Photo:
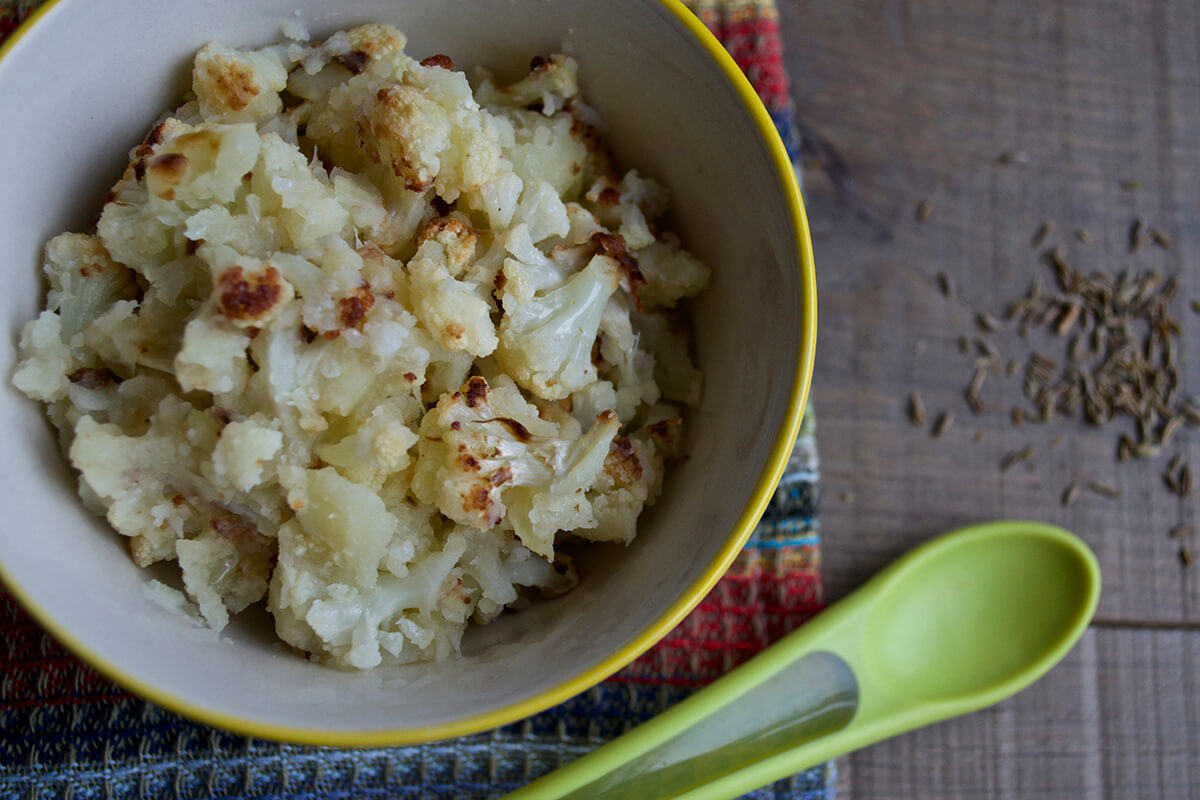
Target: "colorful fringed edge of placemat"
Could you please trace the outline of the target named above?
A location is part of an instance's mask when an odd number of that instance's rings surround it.
[[[817,512],[818,463],[812,413],[806,417],[784,477],[768,510],[733,567],[681,625],[647,653],[610,679],[553,709],[487,733],[422,746],[347,750],[282,744],[239,736],[194,723],[123,691],[65,651],[4,594],[0,592],[0,798],[263,798],[285,800],[472,798],[497,797],[594,749],[599,744],[650,718],[736,666],[812,616],[821,606]],[[688,4],[723,42],[756,87],[795,161],[798,150],[774,0],[702,0]],[[763,800],[829,800],[833,795],[833,765],[822,765],[746,796]],[[41,3],[37,0],[0,0],[0,42]]]

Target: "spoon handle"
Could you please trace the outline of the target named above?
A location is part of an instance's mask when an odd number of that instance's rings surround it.
[[[848,598],[745,664],[650,721],[551,774],[505,797],[511,800],[622,800],[626,798],[730,798],[793,773],[857,746],[844,736],[858,706],[858,685],[847,662],[830,651],[858,605]]]

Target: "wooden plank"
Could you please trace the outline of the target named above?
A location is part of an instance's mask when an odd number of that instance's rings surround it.
[[[1028,690],[995,707],[893,739],[838,761],[840,798],[985,798],[989,800],[1036,800],[1040,798],[1200,798],[1200,740],[1194,734],[1200,715],[1196,673],[1200,666],[1200,639],[1194,632],[1121,629],[1091,629],[1064,662]]]
[[[1043,220],[1052,219],[1072,265],[1087,269],[1151,268],[1180,277],[1183,288],[1175,310],[1184,328],[1181,359],[1187,391],[1200,394],[1200,361],[1187,350],[1200,340],[1200,317],[1187,310],[1187,301],[1200,296],[1200,113],[1200,7],[1187,0],[1057,0],[1036,5],[955,0],[820,3],[780,0],[786,56],[799,118],[810,135],[807,187],[818,268],[820,319],[814,401],[821,423],[825,576],[830,598],[840,596],[898,554],[930,535],[982,518],[1029,517],[1057,523],[1081,533],[1099,553],[1106,581],[1100,614],[1111,620],[1200,622],[1199,573],[1182,569],[1169,529],[1196,522],[1196,493],[1183,501],[1164,490],[1160,476],[1167,458],[1178,451],[1200,468],[1200,434],[1191,428],[1158,461],[1116,464],[1117,424],[1099,430],[1071,420],[1014,428],[1006,412],[1020,400],[1020,378],[990,377],[983,397],[1000,411],[974,418],[964,401],[971,360],[956,349],[959,335],[977,336],[973,318],[980,309],[997,315],[1039,275],[1052,282],[1030,239]],[[906,397],[919,390],[933,420],[941,410],[954,410],[957,422],[940,440],[907,423]],[[1121,489],[1119,500],[1087,495],[1067,510],[1058,503],[1065,485],[1076,479],[1102,479]],[[1063,355],[1064,343],[1051,335],[1026,342],[1013,334],[989,337],[1006,359],[1025,356],[1034,347]],[[1171,247],[1128,252],[1129,225],[1137,215],[1171,235]],[[1036,470],[998,468],[1005,453],[1030,445],[1037,447]],[[953,301],[941,296],[935,277],[945,271],[957,288]],[[915,218],[916,206],[927,198],[934,208],[924,223]],[[1073,237],[1078,228],[1091,233],[1090,245]],[[1007,164],[997,163],[1001,153],[1019,154]],[[1140,182],[1136,192],[1121,188],[1128,179]]]
[[[1104,782],[1111,797],[1200,797],[1200,676],[1200,635],[1193,631],[1145,631],[1116,629],[1098,632],[1098,665],[1100,696],[1099,710],[1104,723],[1103,744]]]

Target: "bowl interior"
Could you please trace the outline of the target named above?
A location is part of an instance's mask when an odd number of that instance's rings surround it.
[[[479,730],[538,710],[605,676],[688,609],[732,552],[731,543],[773,462],[772,453],[798,413],[797,376],[807,377],[802,345],[806,279],[797,242],[803,240],[771,152],[726,75],[669,7],[657,2],[601,4],[586,0],[497,3],[480,0],[397,4],[393,0],[216,2],[174,4],[169,15],[153,0],[59,0],[0,63],[0,153],[6,154],[7,189],[0,197],[4,291],[0,308],[11,345],[0,349],[0,410],[9,447],[0,472],[0,502],[8,510],[0,527],[0,562],[11,587],[57,635],[111,675],[158,701],[223,726],[267,736],[337,743],[409,741]],[[10,387],[18,331],[41,305],[40,250],[52,234],[91,227],[107,190],[156,115],[180,102],[194,51],[211,39],[237,46],[275,41],[285,20],[303,22],[316,36],[366,21],[392,22],[408,34],[410,56],[449,53],[456,63],[519,71],[534,54],[563,50],[578,58],[585,97],[601,114],[618,161],[663,181],[672,191],[674,224],[687,246],[714,267],[713,286],[693,307],[698,355],[706,380],[703,404],[690,420],[689,457],[670,473],[661,503],[648,512],[632,547],[595,546],[580,564],[583,581],[574,593],[468,633],[462,660],[355,674],[309,664],[273,640],[265,614],[238,621],[218,637],[149,602],[142,593],[146,575],[130,562],[122,539],[83,510],[40,408]]]

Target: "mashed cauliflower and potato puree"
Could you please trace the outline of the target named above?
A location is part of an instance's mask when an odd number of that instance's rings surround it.
[[[569,540],[629,543],[643,508],[654,502],[680,437],[682,407],[698,403],[702,379],[689,358],[689,337],[680,301],[703,290],[710,271],[657,223],[669,204],[665,189],[633,170],[619,175],[597,134],[595,114],[579,98],[574,60],[560,55],[534,59],[527,77],[504,86],[480,69],[470,82],[444,54],[417,61],[404,54],[405,36],[390,26],[365,25],[313,43],[296,31],[285,43],[241,51],[210,43],[195,57],[190,98],[151,130],[105,204],[95,232],[59,234],[46,247],[47,308],[23,330],[15,386],[45,404],[80,479],[81,498],[123,535],[138,566],[177,561],[186,595],[155,581],[154,592],[220,630],[235,613],[264,600],[282,640],[324,662],[359,668],[452,656],[469,621],[488,623],[508,607],[570,591],[579,575],[560,545]]]

